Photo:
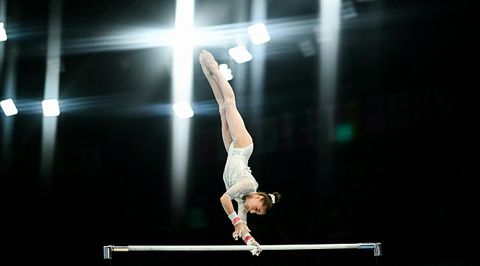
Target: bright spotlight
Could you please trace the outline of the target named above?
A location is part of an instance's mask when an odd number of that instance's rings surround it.
[[[237,46],[228,50],[229,55],[238,63],[240,64],[252,60],[253,56],[252,55],[243,45],[238,45],[240,46]]]
[[[266,27],[263,23],[258,23],[248,27],[247,30],[251,40],[254,44],[261,44],[269,41],[270,40],[270,36]]]
[[[7,40],[7,36],[6,31],[4,27],[4,23],[0,22],[0,41],[5,41]]]
[[[6,100],[0,101],[0,105],[3,110],[3,111],[6,116],[10,116],[15,115],[19,112],[18,111],[12,99],[8,99]]]
[[[180,102],[173,104],[173,108],[176,114],[179,118],[188,118],[193,117],[194,113],[189,103],[187,102]]]
[[[50,99],[48,100],[43,100],[42,103],[43,112],[44,116],[58,116],[60,113],[59,104],[57,99]]]

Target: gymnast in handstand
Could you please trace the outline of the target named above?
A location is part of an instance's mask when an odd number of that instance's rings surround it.
[[[254,245],[255,247],[252,251],[252,255],[259,255],[261,251],[261,247],[257,241],[253,238],[247,225],[247,213],[260,215],[264,215],[271,209],[272,205],[279,202],[281,195],[277,192],[269,193],[261,192],[257,192],[258,184],[251,172],[248,161],[253,151],[253,140],[246,128],[242,117],[237,109],[234,91],[219,69],[218,63],[210,52],[204,50],[199,54],[199,59],[203,72],[207,79],[212,89],[215,98],[218,104],[221,121],[221,127],[223,143],[228,154],[223,174],[226,191],[220,198],[221,205],[234,226],[233,238],[237,240],[241,237],[247,245]],[[237,202],[237,212],[235,211],[232,200]]]

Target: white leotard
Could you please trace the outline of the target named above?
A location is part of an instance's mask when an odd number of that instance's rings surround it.
[[[227,160],[224,168],[223,179],[225,184],[226,190],[225,194],[236,201],[238,205],[238,214],[242,220],[246,221],[246,215],[247,213],[243,205],[244,201],[241,199],[245,195],[257,191],[258,186],[257,182],[251,173],[250,167],[248,165],[248,161],[253,151],[253,143],[243,148],[235,148],[233,141],[229,147]]]

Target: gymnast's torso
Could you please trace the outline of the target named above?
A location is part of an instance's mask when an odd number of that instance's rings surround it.
[[[256,192],[258,187],[258,183],[257,182],[251,173],[250,167],[248,165],[248,161],[253,151],[253,143],[245,147],[241,148],[235,148],[233,141],[229,147],[227,160],[225,166],[223,175],[223,179],[225,184],[226,189],[226,193],[230,198],[238,201],[242,201],[243,196],[249,193]]]

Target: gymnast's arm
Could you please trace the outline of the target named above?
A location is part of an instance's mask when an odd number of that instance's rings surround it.
[[[220,199],[220,200],[225,211],[235,227],[235,230],[233,234],[233,239],[238,240],[239,236],[244,241],[246,245],[255,246],[255,248],[251,250],[252,255],[258,256],[262,250],[258,242],[250,235],[250,231],[246,225],[246,222],[241,220],[240,216],[238,216],[234,209],[230,196],[225,192]],[[241,210],[239,204],[239,212]],[[245,219],[246,217],[246,211],[245,213]]]
[[[221,196],[220,201],[221,203],[223,208],[227,215],[235,211],[234,208],[233,204],[230,197],[225,193]]]
[[[248,212],[242,203],[239,202],[238,204],[238,208],[237,209],[238,215],[242,221],[243,220],[247,225],[247,216]]]
[[[242,237],[242,236],[250,231],[246,225],[246,221],[241,219],[243,218],[242,217],[238,215],[235,211],[232,201],[230,197],[227,193],[224,193],[220,199],[223,208],[225,212],[228,216],[235,228],[235,230],[233,236],[237,241],[238,237]]]

